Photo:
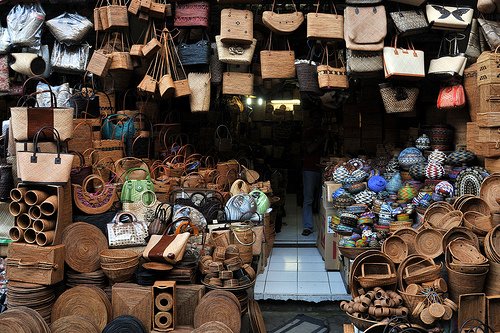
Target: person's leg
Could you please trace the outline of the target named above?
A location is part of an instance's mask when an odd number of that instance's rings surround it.
[[[315,180],[315,172],[311,171],[303,171],[303,202],[302,213],[303,211],[302,218],[303,226],[304,230],[302,234],[307,236],[312,232],[313,226],[313,218],[312,205],[314,200]]]

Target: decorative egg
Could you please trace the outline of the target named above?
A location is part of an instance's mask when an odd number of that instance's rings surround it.
[[[430,139],[426,134],[423,134],[415,140],[415,147],[422,151],[425,150],[427,150],[431,148]]]
[[[454,192],[454,188],[452,184],[447,181],[442,181],[435,186],[434,192],[447,197],[451,197],[452,196]]]
[[[440,179],[445,175],[445,171],[443,166],[441,164],[437,163],[430,162],[426,167],[426,177],[430,179]]]
[[[372,176],[368,181],[368,188],[374,192],[378,192],[383,191],[386,187],[387,183],[385,179],[381,176]]]

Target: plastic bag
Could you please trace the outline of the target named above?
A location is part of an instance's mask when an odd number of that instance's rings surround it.
[[[45,13],[39,3],[35,3],[31,4],[19,4],[13,7],[7,16],[7,26],[11,39],[11,43],[20,46],[24,46],[39,47],[41,38],[42,29],[41,29],[45,19]]]
[[[10,35],[7,28],[1,27],[0,28],[0,54],[7,54],[11,44],[11,40]]]
[[[57,107],[71,107],[70,103],[70,99],[72,96],[72,92],[68,82],[61,85],[57,86],[49,86],[45,83],[39,82],[36,88],[36,92],[43,92],[36,95],[37,103],[39,107],[51,107],[51,100],[50,91],[51,89],[55,96],[56,97]]]
[[[54,71],[63,72],[85,72],[89,56],[90,45],[86,44],[72,46],[68,46],[59,42],[55,41],[51,56],[51,60],[52,66]]]
[[[47,27],[54,36],[59,42],[64,43],[68,45],[72,45],[80,43],[85,37],[87,33],[91,30],[93,26],[92,22],[85,17],[78,14],[71,14],[66,12],[46,22]]]

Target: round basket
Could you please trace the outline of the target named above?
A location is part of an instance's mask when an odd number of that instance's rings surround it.
[[[458,209],[458,208],[462,202],[463,201],[468,198],[470,197],[474,197],[474,195],[470,194],[464,194],[455,199],[455,202],[454,200],[453,205],[454,209]]]
[[[239,301],[237,305],[233,300],[228,297],[220,295],[216,295],[211,297],[204,296],[195,308],[194,315],[194,327],[197,328],[208,322],[215,321],[220,321],[226,325],[234,332],[239,332],[241,328],[241,314],[239,306]]]
[[[380,250],[380,248],[366,247],[341,247],[339,246],[338,248],[341,254],[345,257],[349,259],[353,260],[359,255],[369,250]]]
[[[424,215],[424,223],[427,223],[433,227],[440,228],[442,228],[440,226],[443,222],[443,217],[448,213],[451,211],[448,206],[442,205],[433,205],[435,206],[430,206],[426,211]]]
[[[483,264],[487,263],[487,258],[483,256],[480,252],[470,241],[463,239],[459,238],[454,240],[449,243],[447,247],[447,252],[449,250],[450,258],[453,262],[458,261],[457,263],[472,264],[470,265],[479,264]]]
[[[410,221],[394,221],[390,223],[389,227],[389,231],[392,233],[404,228],[411,228],[412,224],[412,223],[411,219]]]
[[[24,306],[20,306],[15,308],[10,309],[0,314],[0,328],[5,329],[6,326],[8,330],[2,330],[2,332],[26,332],[49,333],[51,332],[49,327],[40,314],[36,311],[30,308]]]
[[[486,281],[485,290],[484,292],[489,296],[500,295],[500,263],[492,262],[490,262],[490,269],[488,274],[488,278]]]
[[[458,210],[462,211],[464,214],[469,211],[473,211],[481,213],[484,215],[490,215],[491,213],[488,203],[479,197],[473,196],[472,197],[468,197],[462,200],[461,201],[458,206]]]
[[[486,236],[484,242],[484,247],[486,255],[490,261],[498,263],[500,263],[500,225],[496,225]]]
[[[438,227],[439,228],[447,231],[452,228],[461,226],[464,214],[460,211],[456,210],[452,211],[451,211],[444,215],[442,220]]]
[[[453,240],[458,238],[462,238],[470,240],[478,249],[479,247],[479,240],[476,234],[469,229],[465,227],[456,227],[452,228],[446,232],[442,239],[442,245],[443,249],[446,249],[449,243]]]
[[[144,333],[145,331],[144,326],[141,321],[137,318],[133,316],[127,315],[122,315],[115,318],[107,324],[102,333],[114,333],[118,332],[137,333]]]
[[[464,294],[479,293],[483,292],[487,275],[489,270],[483,273],[477,274],[469,274],[458,272],[453,270],[448,266],[446,266],[447,271],[448,275],[448,284],[450,299],[457,303],[458,303],[460,295]]]
[[[397,230],[392,234],[400,237],[404,240],[408,247],[408,254],[411,255],[416,253],[415,244],[415,240],[417,233],[416,229],[410,228],[402,228]]]
[[[102,270],[104,273],[108,278],[108,279],[114,283],[123,282],[131,280],[137,268],[138,264],[138,262],[125,267],[119,268],[108,268],[102,267]]]
[[[409,313],[412,313],[416,307],[419,303],[426,300],[426,296],[424,295],[412,295],[402,291],[398,290],[399,295],[400,294],[403,299],[405,306],[409,308]]]
[[[349,319],[355,327],[361,331],[365,331],[366,330],[370,327],[378,323],[376,321],[360,318],[355,317],[348,313],[345,314],[349,317]]]
[[[407,244],[401,237],[393,235],[387,238],[384,242],[382,246],[382,251],[395,263],[401,263],[408,255],[409,250]]]
[[[89,321],[82,317],[77,315],[72,315],[68,316],[62,317],[57,320],[51,324],[50,328],[52,333],[69,333],[77,331],[77,332],[100,333],[99,329],[95,325],[93,322]]]
[[[485,236],[493,227],[491,215],[485,215],[481,213],[474,211],[468,211],[463,215],[464,219],[464,226],[469,228],[476,234],[480,236]]]
[[[497,201],[498,197],[498,193],[500,193],[500,173],[495,173],[485,178],[481,185],[480,190],[480,197],[488,204],[491,211],[494,212],[500,212],[500,203]]]
[[[96,271],[100,268],[100,258],[99,253],[108,248],[108,241],[102,232],[96,227],[90,224],[82,222],[74,222],[64,229],[62,236],[62,242],[65,246],[65,262],[74,270],[81,273],[88,273]]]
[[[206,322],[197,328],[191,331],[191,333],[233,333],[233,331],[225,324],[219,321],[208,321],[210,322]]]
[[[438,231],[431,229],[424,229],[419,231],[415,239],[417,253],[426,256],[430,258],[436,258],[443,253],[442,238],[442,234]]]
[[[121,263],[129,261],[134,259],[138,259],[139,257],[137,253],[131,250],[123,249],[107,249],[100,252],[100,259],[102,263],[110,264],[113,263]]]
[[[125,267],[129,267],[133,265],[138,265],[139,261],[139,257],[120,262],[109,263],[105,263],[101,262],[101,267],[107,269],[120,269]]]

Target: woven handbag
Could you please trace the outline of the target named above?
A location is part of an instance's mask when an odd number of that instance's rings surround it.
[[[185,40],[179,44],[178,48],[178,52],[182,65],[205,65],[209,64],[210,59],[211,49],[210,42],[205,32],[203,38],[195,43],[193,44],[187,44],[187,35]]]
[[[346,53],[347,63],[347,71],[348,75],[355,77],[367,77],[380,76],[383,71],[383,59],[381,51],[356,51],[347,49]]]
[[[412,43],[409,42],[408,49],[398,48],[397,43],[397,36],[395,36],[393,45],[388,47],[383,47],[384,69],[385,78],[400,77],[404,77],[421,78],[425,77],[424,55],[424,51],[415,50]]]
[[[216,130],[215,133],[214,143],[216,147],[219,152],[227,152],[232,151],[232,137],[229,128],[226,127],[228,126],[223,125],[219,125]]]
[[[188,73],[188,79],[189,87],[191,92],[190,97],[190,104],[191,112],[208,112],[210,107],[211,91],[210,77],[210,73]]]
[[[465,94],[463,86],[460,84],[444,87],[441,88],[438,96],[437,105],[437,109],[459,109],[465,107]]]
[[[86,17],[76,14],[72,14],[66,12],[50,20],[46,21],[46,25],[50,31],[59,42],[63,42],[69,45],[78,43],[85,38],[85,35],[92,30],[92,23]]]
[[[222,9],[221,14],[221,21],[220,36],[223,43],[251,44],[253,41],[253,13],[249,10],[242,10],[230,8]]]
[[[330,11],[332,10],[332,6],[336,14],[330,13],[319,13],[320,1],[318,1],[316,11],[315,13],[308,13],[306,17],[307,17],[307,39],[324,40],[344,40],[344,18],[342,15],[338,15],[335,5],[332,0],[330,3],[331,4]]]
[[[399,87],[394,87],[388,83],[379,84],[380,91],[386,113],[396,113],[411,112],[414,110],[418,96],[419,90],[418,88],[412,88],[397,86]]]
[[[319,65],[317,69],[319,87],[322,89],[347,88],[349,87],[349,83],[347,78],[345,66],[340,67],[330,67],[329,62],[328,46],[327,44],[323,57],[323,61],[326,54],[326,64]],[[337,66],[337,51],[334,51],[336,66]],[[343,61],[341,57],[342,66],[343,65]]]
[[[149,226],[154,219],[156,208],[161,204],[157,199],[155,192],[149,190],[142,193],[141,200],[137,202],[129,203],[123,203],[122,207],[124,211],[133,213],[137,218],[138,220],[143,221]]]
[[[474,9],[469,7],[460,7],[457,5],[456,7],[450,6],[446,6],[434,4],[426,4],[426,14],[431,29],[449,30],[460,31],[466,30],[471,23],[473,17]]]
[[[299,59],[295,60],[295,65],[299,87],[299,91],[303,92],[307,92],[319,95],[322,94],[318,84],[317,68],[317,64],[311,60],[314,54],[314,46],[309,51],[308,59]]]
[[[107,24],[105,25],[103,24],[105,30],[112,28],[123,28],[129,26],[128,17],[128,11],[125,0],[111,0],[111,4],[107,3],[110,5],[100,8],[104,8],[107,15]],[[103,22],[103,17],[101,14],[101,22]]]
[[[219,84],[222,82],[223,70],[223,64],[219,59],[217,48],[217,44],[215,43],[211,43],[212,53],[210,60],[211,83],[215,84]]]
[[[234,44],[226,44],[222,42],[220,35],[215,36],[218,56],[220,61],[224,63],[239,65],[249,65],[252,60],[256,46],[257,40],[252,38],[252,43],[248,45]]]
[[[198,27],[209,28],[209,21],[210,5],[208,1],[193,1],[195,2],[183,3],[176,3],[174,22],[174,27]]]
[[[275,13],[274,10],[276,0],[273,0],[271,11],[264,11],[262,14],[262,23],[272,31],[278,34],[288,34],[292,33],[299,28],[299,26],[304,22],[304,17],[303,13],[298,11],[296,6],[294,0],[291,1],[295,10],[293,13]]]
[[[95,215],[96,214],[100,214],[110,210],[117,198],[116,195],[116,188],[113,184],[107,183],[98,175],[93,174],[86,177],[81,185],[73,184],[73,196],[75,204],[79,210],[87,214]],[[99,190],[93,193],[88,191],[88,187],[92,184],[95,188],[99,188]],[[98,182],[94,183],[96,179]]]
[[[433,79],[446,80],[453,78],[457,78],[462,77],[467,63],[467,59],[463,53],[459,53],[458,46],[458,37],[449,40],[445,38],[441,41],[440,47],[438,53],[437,58],[430,61],[428,72],[428,76]],[[450,43],[449,48],[450,50],[449,55],[441,56],[441,52],[446,41]]]
[[[346,47],[351,50],[366,51],[379,51],[383,49],[384,43],[384,39],[387,33],[386,11],[384,6],[371,6],[369,7],[346,7],[344,14],[344,38],[346,42]]]
[[[188,82],[188,78],[179,55],[177,48],[174,42],[171,34],[168,34],[167,46],[168,50],[168,54],[170,58],[170,63],[172,67],[172,76],[174,87],[174,97],[180,97],[191,95],[191,91]]]
[[[296,73],[295,70],[295,54],[291,47],[287,39],[288,51],[283,51],[271,50],[271,45],[272,33],[269,39],[268,50],[264,50],[260,51],[261,71],[263,79],[272,79],[291,78],[295,78]]]
[[[425,15],[421,9],[414,9],[416,10],[391,12],[390,16],[396,28],[398,36],[408,36],[423,33],[429,29],[427,21]]]
[[[223,72],[222,91],[223,94],[236,95],[253,95],[254,74],[250,73],[230,72]]]
[[[148,231],[148,227],[144,221],[138,221],[136,217],[130,212],[120,212],[115,217],[112,222],[107,224],[108,238],[108,243],[110,248],[141,246],[147,245],[146,238],[149,236]]]

